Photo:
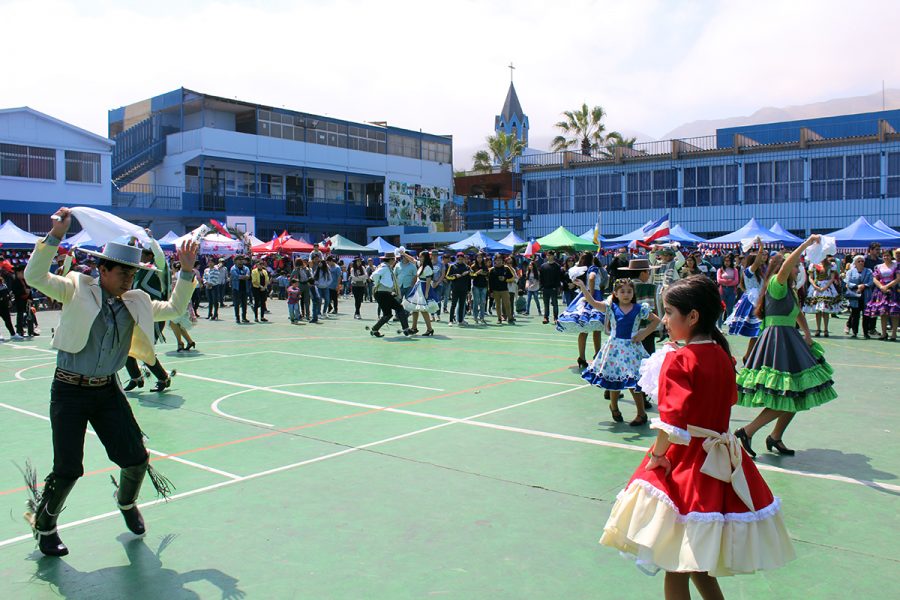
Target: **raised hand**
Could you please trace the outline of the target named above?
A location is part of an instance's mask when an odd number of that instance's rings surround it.
[[[182,243],[178,253],[178,259],[181,265],[181,272],[192,272],[199,250],[199,242],[192,240],[185,240]]]
[[[49,233],[60,240],[65,236],[69,229],[71,224],[71,212],[69,208],[65,207],[62,207],[51,216],[52,227]]]

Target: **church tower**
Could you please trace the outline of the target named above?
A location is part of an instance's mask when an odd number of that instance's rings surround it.
[[[495,116],[495,132],[503,131],[508,135],[514,135],[524,142],[526,148],[528,145],[528,139],[529,121],[522,108],[512,81],[512,75],[511,77],[510,86],[500,115]],[[513,68],[510,64],[511,74]]]

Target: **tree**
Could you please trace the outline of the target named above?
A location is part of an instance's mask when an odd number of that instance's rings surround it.
[[[631,137],[625,138],[621,133],[613,131],[606,136],[606,141],[605,145],[608,150],[612,150],[615,146],[633,148],[636,141],[636,137]]]
[[[608,115],[600,105],[589,108],[585,102],[580,108],[573,111],[565,111],[561,114],[566,118],[554,125],[563,132],[552,141],[552,150],[559,151],[570,150],[576,148],[580,148],[582,154],[588,156],[597,152],[603,152],[611,137],[622,139],[621,134],[614,132],[606,133],[606,127],[602,120]]]
[[[524,142],[516,136],[507,134],[501,130],[495,135],[485,138],[489,149],[476,152],[473,156],[473,171],[488,173],[492,172],[495,166],[499,166],[501,172],[507,172],[511,170],[514,159],[522,154],[525,146]]]

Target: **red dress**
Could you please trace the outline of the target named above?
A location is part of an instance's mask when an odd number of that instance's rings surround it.
[[[663,468],[645,470],[649,457],[645,457],[626,487],[618,496],[600,542],[636,556],[639,567],[652,572],[662,569],[676,572],[699,571],[719,576],[776,568],[795,557],[789,536],[782,520],[779,498],[774,497],[752,461],[728,430],[731,408],[737,401],[733,360],[718,344],[701,342],[687,345],[667,355],[660,372],[658,405],[660,416],[650,427],[666,431],[671,444],[666,454],[673,468],[667,477]]]

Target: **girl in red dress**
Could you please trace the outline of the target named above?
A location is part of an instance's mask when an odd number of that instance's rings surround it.
[[[752,461],[729,429],[730,410],[737,400],[734,365],[727,341],[715,326],[723,308],[716,285],[705,276],[693,276],[671,284],[665,294],[665,325],[673,341],[684,340],[686,345],[666,355],[659,377],[659,419],[653,419],[651,427],[659,430],[656,441],[616,501],[600,542],[635,556],[639,567],[650,573],[665,570],[665,599],[690,599],[689,581],[693,581],[704,600],[723,598],[715,577],[778,568],[796,556],[782,518],[779,499],[774,497]]]

